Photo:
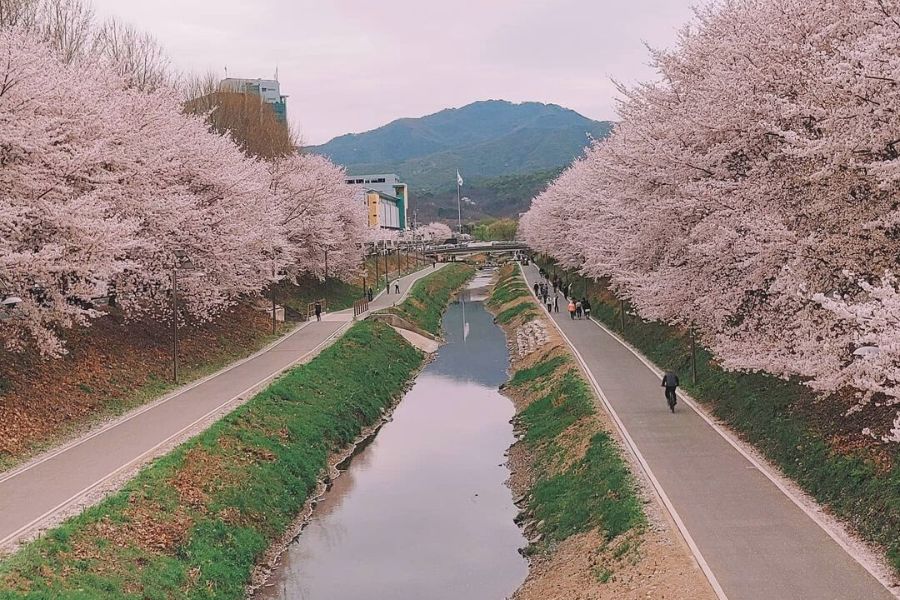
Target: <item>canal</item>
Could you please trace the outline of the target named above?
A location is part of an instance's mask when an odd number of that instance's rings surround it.
[[[513,520],[517,512],[505,482],[509,475],[503,453],[515,441],[510,424],[515,408],[497,389],[507,378],[508,355],[504,335],[483,305],[491,279],[487,272],[474,279],[449,308],[443,320],[445,342],[395,410],[392,418],[369,444],[357,454],[318,505],[310,522],[286,551],[266,586],[256,596],[262,600],[352,600],[375,599],[408,600],[502,600],[512,595],[527,575],[527,564],[517,551],[527,543]]]

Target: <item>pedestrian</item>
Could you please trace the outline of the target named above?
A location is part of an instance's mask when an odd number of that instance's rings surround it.
[[[570,317],[573,321],[575,318],[576,310],[576,306],[574,302],[570,300],[568,306],[568,310],[570,314]]]
[[[374,297],[374,293],[372,288],[370,286],[367,293],[367,300],[370,302],[372,302]]]
[[[533,285],[534,293],[536,297],[539,297],[539,283],[537,282],[536,281]]]
[[[590,303],[586,297],[582,299],[582,308],[586,319],[590,319],[591,307]]]
[[[400,290],[399,283],[397,282],[395,282],[394,286],[395,290],[395,294],[400,294]]]
[[[559,296],[557,293],[554,297],[554,311],[555,313],[559,313]]]
[[[552,302],[548,296],[545,301],[545,305],[548,312],[548,313],[552,313],[552,309],[553,305]]]
[[[433,269],[437,268],[436,267],[436,260],[433,260]]]
[[[317,321],[321,321],[322,306],[320,302],[321,301],[316,301],[314,307],[314,309]]]
[[[580,300],[579,300],[575,302],[576,312],[576,317],[581,320],[583,312],[583,308],[582,304]]]
[[[677,388],[679,384],[679,380],[676,374],[672,370],[665,373],[662,379],[662,385],[665,389],[665,395],[670,409],[673,414],[675,411],[675,406],[677,402]]]

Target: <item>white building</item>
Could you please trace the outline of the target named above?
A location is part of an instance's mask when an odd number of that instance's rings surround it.
[[[346,176],[346,184],[358,186],[365,191],[369,227],[400,230],[405,230],[409,228],[408,217],[408,207],[409,201],[407,184],[402,182],[396,174],[375,174],[367,175]]]
[[[226,78],[221,81],[219,85],[221,90],[247,94],[253,94],[258,96],[266,103],[272,105],[274,111],[276,115],[281,122],[286,122],[286,101],[288,96],[280,94],[280,83],[276,80],[260,79]]]

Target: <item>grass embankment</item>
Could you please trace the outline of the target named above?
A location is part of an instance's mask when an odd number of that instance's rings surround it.
[[[697,347],[697,384],[691,384],[691,354],[689,333],[662,323],[645,321],[627,315],[624,333],[621,329],[620,302],[604,284],[566,272],[565,278],[572,283],[574,295],[585,295],[591,300],[593,316],[621,334],[630,343],[661,368],[677,372],[684,388],[715,415],[759,449],[788,476],[797,482],[818,501],[854,526],[863,537],[884,547],[895,572],[900,572],[900,452],[860,434],[867,423],[860,421],[860,414],[846,418],[847,401],[837,397],[821,399],[798,381],[786,381],[761,373],[727,372],[718,367],[707,350]],[[553,270],[553,265],[545,262],[545,269]],[[626,315],[634,312],[626,303]]]
[[[494,318],[499,324],[506,325],[518,318],[523,322],[532,321],[537,315],[539,309],[531,302],[527,284],[509,267],[504,267],[487,303],[489,307],[497,309],[503,307]]]
[[[640,532],[645,522],[635,483],[617,446],[598,418],[592,393],[563,346],[548,341],[536,348],[532,354],[513,361],[512,375],[504,390],[516,400],[518,411],[516,418],[517,428],[524,430],[523,442],[526,448],[531,475],[525,511],[532,524],[525,529],[533,537],[529,553],[547,552],[555,544],[577,534],[592,531],[599,533],[605,547],[597,549],[596,578],[607,580],[612,576],[615,560],[622,558],[632,546],[628,532]],[[500,317],[516,307],[529,307],[530,311],[519,309],[514,317],[503,323],[512,338],[520,327],[533,322],[540,314],[515,266],[503,267],[488,305]],[[546,329],[538,322],[539,329],[531,328],[535,335],[546,335]]]
[[[347,334],[307,365],[298,367],[201,435],[145,469],[120,492],[49,533],[0,564],[0,598],[235,598],[242,598],[253,567],[272,541],[282,535],[318,482],[329,455],[353,441],[367,425],[373,424],[400,394],[423,360],[421,355],[385,324],[366,321],[356,324]]]
[[[44,359],[34,352],[0,354],[0,472],[82,430],[102,419],[117,415],[158,398],[176,387],[171,380],[171,329],[165,321],[130,322],[114,309],[110,314],[94,321],[90,327],[72,329],[65,334],[68,354],[58,359]],[[208,375],[234,361],[249,355],[273,340],[269,316],[246,305],[239,305],[213,322],[189,325],[179,329],[179,378],[182,384]]]
[[[442,315],[451,297],[475,272],[474,267],[461,263],[454,263],[446,266],[415,283],[405,301],[389,310],[427,331],[435,335],[440,335]]]

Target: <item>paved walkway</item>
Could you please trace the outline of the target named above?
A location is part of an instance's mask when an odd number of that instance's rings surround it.
[[[673,519],[683,524],[689,542],[699,551],[701,567],[705,561],[721,597],[736,600],[886,600],[895,597],[752,463],[691,408],[680,402],[674,415],[668,411],[658,375],[616,339],[592,321],[571,320],[560,297],[560,313],[551,316],[570,341],[616,414],[673,509]],[[530,288],[539,277],[536,266],[523,268]]]
[[[122,484],[144,463],[192,435],[234,408],[291,366],[313,357],[330,342],[349,328],[353,315],[350,310],[324,315],[322,322],[309,322],[262,351],[210,377],[190,385],[167,397],[138,409],[74,441],[48,453],[21,467],[0,475],[0,550],[8,548],[99,500],[103,491]],[[401,295],[381,293],[370,305],[370,312],[385,308],[404,298],[413,283],[435,271],[430,267],[399,280]]]

